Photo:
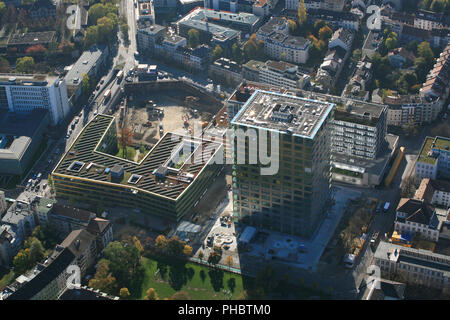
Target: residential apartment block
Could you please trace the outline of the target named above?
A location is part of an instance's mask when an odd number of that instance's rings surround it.
[[[56,300],[67,288],[69,277],[74,272],[67,268],[71,266],[78,266],[81,271],[81,277],[84,277],[87,269],[93,265],[97,254],[95,244],[95,237],[85,230],[75,230],[68,235],[61,245],[57,245],[55,249],[43,263],[39,263],[30,271],[25,274],[20,276],[0,293],[0,300]]]
[[[435,64],[428,74],[426,80],[423,84],[420,90],[420,94],[425,97],[429,99],[436,99],[441,98],[441,101],[444,101],[448,98],[450,90],[450,45],[449,43],[441,53]]]
[[[450,178],[450,138],[437,136],[438,137],[426,137],[416,162],[415,171],[415,177],[418,179],[429,178],[433,180],[441,177],[444,178]]]
[[[396,210],[396,218],[394,227],[397,232],[401,233],[405,233],[433,241],[438,241],[441,224],[433,207],[423,200],[405,198],[401,198]]]
[[[208,73],[209,77],[220,83],[224,83],[228,85],[235,86],[242,82],[242,73],[241,66],[234,61],[223,57],[218,59],[213,63],[209,66]]]
[[[283,88],[300,88],[302,89],[309,85],[310,76],[300,71],[298,66],[293,64],[282,61],[277,61],[269,60],[264,63],[259,61],[251,60],[243,66],[243,76],[246,80],[261,82]]]
[[[443,180],[432,180],[429,178],[423,178],[418,189],[416,191],[414,198],[420,200],[424,200],[432,205],[441,206],[445,208],[450,208],[450,182]]]
[[[380,268],[382,277],[390,278],[398,274],[406,278],[407,283],[418,284],[439,289],[445,288],[450,286],[450,256],[434,253],[427,250],[410,248],[381,241],[378,246],[374,256],[374,264]]]
[[[302,63],[302,64],[306,63],[309,57],[309,50],[311,43],[309,40],[302,37],[294,36],[289,35],[289,24],[285,18],[277,17],[271,17],[271,19],[256,32],[256,39],[264,41],[264,49],[266,54],[273,59],[286,61],[292,63],[298,64]]]
[[[344,6],[345,4],[345,0],[305,0],[304,3],[305,3],[305,7],[307,10],[312,9],[321,9],[335,11],[339,11],[337,12],[343,11]],[[286,0],[285,4],[285,8],[289,10],[298,10],[299,2],[298,0],[297,1],[293,0]]]
[[[65,77],[65,81],[67,85],[67,94],[73,104],[82,94],[82,85],[83,75],[85,74],[92,79],[97,79],[101,71],[105,70],[107,59],[109,55],[109,50],[107,45],[93,45],[82,53],[78,59],[69,69]]]

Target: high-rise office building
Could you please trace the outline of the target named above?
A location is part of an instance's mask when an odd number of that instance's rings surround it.
[[[0,76],[0,108],[7,108],[12,112],[20,114],[27,114],[36,109],[45,109],[49,111],[52,126],[57,124],[69,113],[69,107],[65,80],[60,78],[44,75],[26,75],[4,74]]]
[[[330,159],[330,128],[334,105],[331,103],[301,98],[285,94],[256,90],[233,119],[232,124],[235,134],[233,174],[233,207],[235,221],[285,233],[310,238],[326,214],[326,209],[330,199],[331,164]],[[257,146],[257,155],[265,152],[261,143],[262,136],[271,136],[266,146],[271,146],[267,154],[270,154],[272,168],[278,167],[277,173],[270,175],[263,175],[261,169],[265,167],[260,159],[254,164],[238,163],[243,154],[248,158],[251,150],[250,145]],[[238,134],[244,131],[249,138],[245,138],[245,148],[240,146]],[[278,147],[271,141],[278,138]]]

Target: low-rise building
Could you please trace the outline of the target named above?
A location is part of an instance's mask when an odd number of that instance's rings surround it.
[[[309,50],[311,43],[309,40],[302,37],[294,36],[289,35],[289,27],[287,19],[279,17],[271,17],[271,19],[264,25],[260,28],[256,34],[256,39],[264,41],[264,49],[266,54],[273,59],[286,61],[291,63],[302,64],[306,63],[309,57]]]
[[[341,27],[347,29],[351,29],[357,31],[359,28],[359,16],[353,13],[349,12],[339,11],[335,11],[324,9],[307,9],[308,20],[313,23],[317,20],[322,20],[331,24],[335,28]]]
[[[334,47],[339,47],[346,51],[346,52],[350,52],[350,50],[352,46],[355,35],[354,31],[350,29],[345,29],[341,27],[334,32],[328,44],[328,48],[331,49],[336,48]]]
[[[434,28],[440,28],[444,27],[445,22],[443,13],[437,13],[430,11],[419,9],[414,18],[414,26],[423,29],[427,30],[431,30]]]
[[[18,114],[0,109],[0,174],[9,175],[22,175],[29,167],[36,153],[41,146],[46,131],[50,123],[50,113],[46,110],[40,109],[36,109],[28,114]]]
[[[438,137],[426,137],[416,162],[415,169],[415,177],[419,179],[428,178],[435,180],[440,177],[445,178],[450,178],[450,138],[436,136]]]
[[[364,42],[362,49],[362,56],[367,56],[371,59],[377,51],[383,39],[381,33],[370,30]]]
[[[337,80],[338,80],[344,66],[346,60],[348,56],[348,52],[338,46],[333,49],[328,50],[324,59],[317,72],[315,79],[315,83],[319,84],[325,87],[328,91],[335,86]]]
[[[235,62],[223,57],[218,59],[213,63],[209,66],[208,73],[209,77],[219,82],[224,83],[230,86],[235,86],[242,82],[242,70],[240,65]]]
[[[426,80],[423,84],[420,90],[420,94],[425,97],[430,99],[434,99],[441,98],[441,101],[444,101],[448,98],[450,90],[450,44],[448,44],[442,52],[433,67],[428,74]]]
[[[366,87],[372,78],[372,64],[370,60],[367,56],[363,56],[365,57],[357,63],[356,68],[350,80],[347,84],[342,93],[342,97],[351,98],[356,100],[367,101],[369,100],[369,92]]]
[[[57,245],[54,251],[47,257],[43,263],[38,263],[32,270],[25,274],[20,276],[10,285],[5,288],[0,294],[0,300],[56,300],[67,288],[70,276],[74,272],[68,267],[78,266],[81,271],[81,278],[85,275],[86,270],[93,265],[96,255],[95,237],[85,230],[75,230],[68,235],[61,245]]]
[[[424,123],[429,123],[437,119],[438,116],[442,109],[442,102],[440,98],[432,99],[426,98],[419,95],[400,95],[393,90],[391,94],[381,99],[382,103],[388,106],[388,125],[399,126],[412,125],[420,125]],[[377,94],[372,94],[372,101],[377,101],[378,99]]]
[[[414,198],[419,200],[423,200],[433,205],[440,206],[446,208],[450,208],[450,182],[443,180],[432,180],[429,178],[423,178],[418,189],[416,191]]]
[[[305,0],[304,2],[306,10],[315,9],[321,9],[335,11],[339,12],[343,11],[343,9],[345,4],[345,0]],[[289,10],[298,10],[299,2],[300,1],[290,0],[286,0],[285,4],[285,8]]]
[[[416,57],[415,57],[413,53],[409,51],[402,47],[391,50],[388,54],[388,56],[391,66],[395,68],[403,68],[404,65],[411,65],[414,61]]]
[[[0,216],[2,216],[5,211],[6,211],[7,207],[6,199],[4,191],[1,191],[0,189]]]
[[[264,62],[255,60],[251,60],[246,63],[246,64],[242,65],[242,73],[243,79],[245,79],[249,81],[259,82],[260,80],[259,79],[260,69],[264,64]]]
[[[97,79],[102,71],[106,69],[106,64],[109,53],[108,45],[93,45],[82,53],[78,60],[71,67],[65,77],[65,81],[67,88],[67,95],[73,104],[81,95],[82,93],[82,81],[85,74],[92,79]]]
[[[417,284],[440,289],[450,286],[450,256],[434,253],[427,250],[410,248],[381,241],[378,246],[374,256],[374,264],[380,268],[382,277],[390,278],[396,275],[402,275],[405,279],[406,283]]]
[[[8,41],[6,46],[8,51],[13,52],[19,52],[24,53],[28,48],[39,45],[48,48],[50,44],[56,41],[55,31],[45,31],[43,32],[35,32],[21,33],[17,33],[9,37]]]
[[[432,241],[438,241],[441,224],[436,214],[434,207],[430,205],[423,200],[405,198],[401,198],[396,211],[396,218],[394,227],[397,232],[402,234],[405,233]]]
[[[34,214],[34,209],[32,204],[19,201],[15,201],[11,206],[1,220],[2,225],[9,225],[12,229],[16,235],[16,241],[21,244],[22,244],[28,236],[30,236],[33,230],[36,225]]]
[[[200,35],[200,42],[207,44],[212,40],[214,44],[220,44],[221,42],[223,48],[227,47],[231,49],[232,44],[239,41],[242,33],[243,35],[254,33],[260,25],[261,21],[261,18],[253,14],[243,12],[239,13],[234,13],[223,11],[218,11],[202,8],[196,8],[176,22],[175,23],[177,33],[181,36],[187,37],[189,30],[194,29],[198,30]]]

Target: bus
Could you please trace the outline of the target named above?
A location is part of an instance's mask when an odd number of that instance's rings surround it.
[[[111,96],[111,91],[109,88],[104,94],[104,102],[107,102]]]

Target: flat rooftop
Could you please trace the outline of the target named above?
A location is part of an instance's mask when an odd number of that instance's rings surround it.
[[[387,134],[386,139],[383,143],[383,151],[376,155],[376,159],[367,159],[362,157],[352,156],[335,152],[332,153],[333,159],[333,166],[337,168],[353,171],[357,171],[362,173],[366,173],[379,176],[383,175],[387,167],[387,163],[390,161],[392,153],[396,147],[398,143],[399,137],[391,134]]]
[[[345,121],[371,126],[375,126],[386,108],[387,107],[383,105],[369,104],[364,104],[350,103],[344,107],[337,107],[334,115],[336,120],[341,121]]]
[[[22,75],[16,74],[0,73],[0,85],[6,85],[29,86],[46,86],[55,82],[58,78],[57,76],[53,76],[44,74],[34,74]]]
[[[70,148],[57,165],[52,174],[87,181],[99,182],[121,187],[128,189],[134,192],[143,191],[175,200],[196,178],[210,161],[217,150],[222,147],[221,143],[184,136],[173,133],[166,133],[139,163],[123,159],[97,150],[105,134],[110,127],[115,125],[115,118],[107,115],[98,115],[89,122],[72,144]],[[119,172],[121,177],[116,178]],[[162,174],[165,179],[160,179]]]
[[[47,43],[53,41],[55,35],[55,31],[47,31],[43,32],[37,32],[21,33],[11,36],[8,42],[8,46],[17,45],[29,45]]]
[[[211,9],[198,7],[193,10],[181,20],[195,20],[202,21],[206,20],[215,21],[221,21],[225,23],[236,24],[236,23],[241,24],[254,25],[261,19],[254,14],[242,12],[237,13],[233,13],[226,11],[218,11]]]
[[[377,258],[384,259],[411,265],[443,272],[449,276],[450,272],[450,256],[434,253],[428,250],[411,248],[405,247],[382,241],[381,240],[373,257]],[[397,249],[397,255],[394,254]]]
[[[256,90],[231,122],[235,124],[258,128],[263,128],[280,132],[288,132],[294,135],[306,138],[313,139],[316,133],[326,118],[333,108],[334,104],[325,102],[301,98],[285,94]]]
[[[20,160],[30,144],[36,132],[42,122],[48,115],[48,111],[44,109],[36,109],[28,114],[20,114],[12,113],[7,109],[0,109],[0,138],[6,139],[8,141],[5,148],[0,148],[0,159],[5,160],[7,159],[12,160]]]
[[[97,64],[104,51],[107,47],[104,45],[95,45],[84,51],[80,57],[71,68],[65,77],[66,83],[67,86],[72,85],[76,86],[81,85],[82,79],[84,73],[89,74],[90,70]]]

